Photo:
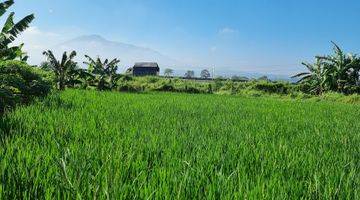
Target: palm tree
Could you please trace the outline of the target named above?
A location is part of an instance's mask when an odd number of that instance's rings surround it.
[[[29,25],[34,19],[35,18],[33,14],[27,16],[22,19],[18,22],[14,24],[14,17],[15,13],[13,11],[7,18],[3,27],[0,33],[0,59],[5,60],[11,60],[16,58],[20,58],[20,60],[26,60],[27,58],[21,50],[23,45],[18,46],[10,47],[9,46],[17,37],[19,34],[29,27]],[[9,0],[1,3],[0,4],[0,17],[1,17],[6,13],[7,9],[13,5],[15,1],[11,0]]]
[[[116,83],[119,79],[120,78],[119,74],[117,74],[118,67],[118,63],[121,61],[117,59],[116,58],[110,61],[107,59],[103,62],[98,56],[96,59],[92,59],[90,56],[86,55],[85,56],[88,60],[88,62],[84,62],[84,64],[88,65],[88,71],[94,75],[94,81],[99,91],[100,90],[112,89],[116,87]]]
[[[65,53],[64,51],[61,61],[56,59],[56,58],[51,50],[49,50],[42,53],[47,57],[48,63],[47,67],[49,67],[51,71],[55,72],[55,78],[57,85],[57,89],[62,90],[64,90],[67,84],[70,83],[70,85],[73,85],[69,82],[75,81],[73,79],[73,75],[78,72],[77,63],[73,61],[76,55],[76,51],[72,51],[68,56],[66,51]]]

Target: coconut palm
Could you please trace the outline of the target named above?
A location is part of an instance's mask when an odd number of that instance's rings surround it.
[[[116,83],[119,79],[121,77],[117,73],[118,67],[118,63],[121,61],[117,59],[116,58],[110,61],[107,59],[103,61],[98,57],[94,59],[87,55],[84,56],[88,59],[88,62],[84,62],[84,64],[88,65],[88,71],[94,75],[93,85],[94,84],[95,84],[98,90],[114,89],[116,87]]]
[[[64,90],[67,85],[68,85],[72,86],[74,83],[74,79],[75,81],[74,75],[78,73],[77,63],[73,61],[76,55],[76,51],[72,51],[68,56],[67,52],[64,52],[61,60],[57,60],[52,51],[50,50],[43,52],[43,53],[47,58],[48,63],[47,67],[52,71],[55,73],[55,80],[57,84],[57,89],[62,90]]]
[[[29,27],[29,25],[34,19],[35,18],[33,14],[27,16],[22,19],[18,22],[14,24],[14,17],[15,13],[13,11],[7,18],[3,27],[0,33],[0,59],[5,60],[11,60],[16,58],[20,58],[20,60],[26,60],[27,58],[24,54],[21,49],[23,45],[11,47],[8,46],[18,37],[19,34]],[[9,0],[1,3],[0,4],[0,17],[1,17],[6,13],[7,9],[13,5],[15,1],[11,0]]]

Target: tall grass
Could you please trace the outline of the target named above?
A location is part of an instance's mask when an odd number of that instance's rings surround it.
[[[130,94],[69,90],[28,107],[18,109],[1,120],[2,136],[0,151],[0,199],[38,198],[83,199],[245,199],[360,199],[360,106],[356,105],[321,102],[283,101],[272,99],[209,95],[201,94],[197,95],[164,93]]]

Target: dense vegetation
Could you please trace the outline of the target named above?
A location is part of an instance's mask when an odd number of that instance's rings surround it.
[[[360,58],[356,55],[351,54],[347,54],[341,50],[339,46],[334,43],[334,54],[326,56],[317,56],[315,64],[303,63],[309,71],[295,75],[294,77],[301,77],[299,82],[308,85],[308,92],[316,94],[321,94],[327,91],[332,91],[339,92],[347,94],[360,93]]]
[[[214,95],[195,95],[167,93],[134,94],[72,90],[68,90],[29,107],[17,109],[2,120],[2,144],[0,148],[0,177],[2,181],[0,189],[0,198],[7,199],[31,198],[36,199],[48,198],[123,199],[190,199],[194,198],[205,199],[269,199],[273,198],[286,199],[358,199],[360,194],[360,172],[359,163],[360,143],[359,105],[353,105],[321,102],[283,101],[266,98],[250,98]]]
[[[32,14],[25,17],[15,24],[14,19],[14,14],[12,11],[6,19],[3,27],[0,33],[0,117],[5,111],[14,107],[18,104],[28,103],[33,99],[37,97],[42,97],[48,94],[50,90],[50,82],[45,80],[47,76],[43,71],[31,67],[25,62],[28,58],[22,50],[23,44],[13,47],[12,42],[16,39],[19,34],[27,28],[34,18]],[[14,4],[14,0],[9,0],[4,2],[0,3],[0,17],[2,17],[10,7]]]
[[[15,12],[11,12],[7,18],[6,17],[5,23],[0,33],[0,60],[6,60],[21,59],[19,60],[24,61],[28,60],[26,55],[22,50],[23,45],[22,44],[18,46],[11,46],[11,43],[17,38],[19,34],[25,30],[33,20],[34,19],[34,15],[32,14],[25,17],[15,24],[14,20]],[[0,4],[0,17],[2,17],[10,7],[14,4],[14,0],[8,0],[1,3]]]
[[[18,104],[28,103],[32,100],[37,97],[44,97],[49,93],[50,89],[50,83],[43,78],[42,72],[37,69],[33,68],[29,66],[25,63],[20,61],[2,61],[0,64],[0,114],[6,110],[14,107]]]
[[[93,59],[88,56],[85,57],[90,61],[85,63],[89,69],[81,69],[80,73],[75,73],[80,70],[76,63],[71,60],[77,55],[74,51],[68,58],[65,51],[62,62],[58,61],[50,51],[43,53],[49,58],[49,62],[43,64],[45,69],[49,66],[55,66],[68,63],[73,67],[72,70],[63,70],[62,76],[54,81],[57,82],[67,79],[70,84],[63,83],[61,89],[78,87],[79,88],[95,88],[99,90],[108,90],[129,91],[136,92],[153,90],[158,91],[185,92],[194,93],[228,93],[232,94],[247,93],[250,91],[260,91],[265,93],[297,96],[322,95],[328,92],[336,92],[348,95],[360,93],[360,82],[359,78],[360,68],[360,58],[355,55],[349,54],[345,54],[334,42],[334,55],[316,57],[317,61],[315,64],[302,63],[310,70],[296,75],[292,78],[300,78],[298,84],[292,84],[287,82],[271,81],[266,77],[262,77],[258,79],[251,79],[235,76],[227,80],[223,78],[212,80],[209,70],[203,70],[200,75],[201,80],[197,81],[191,81],[195,76],[194,71],[190,70],[184,75],[184,79],[171,77],[174,71],[168,68],[164,70],[164,78],[149,77],[145,78],[138,78],[127,75],[122,75],[117,73],[118,65],[120,61],[117,59],[110,61],[106,59],[103,63],[100,58]],[[58,78],[59,71],[60,67],[51,67]],[[66,63],[64,59],[70,59]],[[75,77],[73,74],[79,74]]]

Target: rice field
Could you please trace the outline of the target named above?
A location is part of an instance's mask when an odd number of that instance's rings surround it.
[[[266,98],[251,98],[231,96],[160,93],[134,94],[126,93],[68,90],[60,94],[55,94],[42,101],[30,106],[20,108],[1,119],[0,170],[0,199],[199,199],[360,199],[360,106],[340,103],[293,100],[281,100]]]

